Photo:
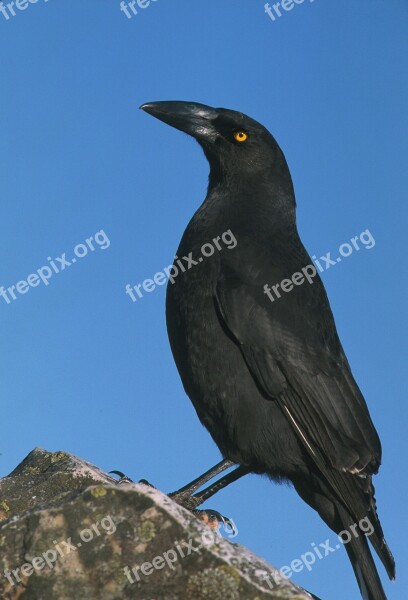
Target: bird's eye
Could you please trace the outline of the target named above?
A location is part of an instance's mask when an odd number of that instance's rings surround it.
[[[237,131],[235,132],[234,133],[234,139],[238,142],[242,143],[246,141],[248,139],[248,135],[243,131]]]

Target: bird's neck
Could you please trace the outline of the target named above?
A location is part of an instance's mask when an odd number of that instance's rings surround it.
[[[211,207],[214,214],[218,213],[233,219],[257,223],[265,222],[269,228],[276,226],[278,229],[296,227],[296,204],[293,186],[290,176],[286,179],[277,173],[275,178],[273,172],[258,173],[254,175],[230,172],[220,176],[211,169],[207,196],[203,206]]]

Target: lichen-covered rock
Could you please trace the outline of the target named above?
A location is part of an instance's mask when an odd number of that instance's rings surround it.
[[[280,576],[275,569],[242,547],[222,537],[159,491],[142,484],[118,483],[91,464],[65,453],[51,453],[36,449],[7,477],[0,481],[0,508],[3,521],[0,525],[0,597],[5,600],[117,600],[121,599],[160,600],[256,600],[272,599],[312,600],[312,596]]]
[[[103,483],[114,484],[115,479],[93,465],[66,452],[49,452],[36,448],[6,477],[0,480],[0,522],[42,503],[48,503],[63,493],[81,490],[96,483]]]

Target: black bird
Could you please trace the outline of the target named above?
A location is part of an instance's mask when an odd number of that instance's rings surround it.
[[[265,127],[242,113],[193,103],[171,101],[144,104],[141,108],[162,121],[194,137],[202,147],[210,165],[208,194],[186,228],[177,251],[177,258],[192,256],[195,262],[183,270],[174,263],[180,273],[168,283],[166,307],[168,333],[173,354],[186,392],[190,398],[203,425],[207,428],[225,459],[196,482],[179,491],[178,495],[194,490],[213,475],[234,464],[240,466],[206,495],[198,495],[200,502],[230,481],[250,472],[268,475],[273,481],[290,481],[298,493],[336,533],[348,531],[353,535],[346,546],[363,598],[369,600],[386,599],[368,544],[367,537],[382,561],[390,578],[395,578],[395,563],[385,541],[377,513],[372,478],[381,464],[381,444],[361,392],[354,379],[340,341],[324,286],[318,273],[272,301],[265,292],[265,285],[280,283],[313,264],[299,237],[296,224],[296,202],[290,173],[282,150]],[[237,244],[229,249],[221,244],[223,232],[231,232]],[[215,251],[209,257],[208,246],[210,242]],[[218,235],[221,250],[213,244]]]

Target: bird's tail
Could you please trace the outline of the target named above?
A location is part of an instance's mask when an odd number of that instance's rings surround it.
[[[331,529],[337,533],[344,544],[350,560],[364,600],[387,600],[368,544],[369,540],[385,567],[390,578],[395,580],[395,563],[392,555],[386,543],[376,509],[373,486],[370,479],[354,479],[351,475],[344,473],[338,473],[338,482],[340,490],[344,485],[341,496],[348,496],[354,501],[347,507],[333,491],[320,475],[315,473],[307,482],[301,479],[293,480],[296,489],[301,497],[312,507],[316,510]]]
[[[375,514],[376,523],[372,525],[371,531],[364,533],[361,528],[357,529],[351,517],[342,504],[338,503],[336,507],[345,531],[348,531],[347,541],[345,544],[346,549],[359,585],[361,594],[364,600],[387,600],[385,593],[383,588],[373,559],[371,553],[367,539],[369,537],[374,547],[382,561],[386,567],[388,574],[391,579],[395,579],[395,564],[392,556],[383,537],[379,540],[378,529],[382,533],[380,524]]]

